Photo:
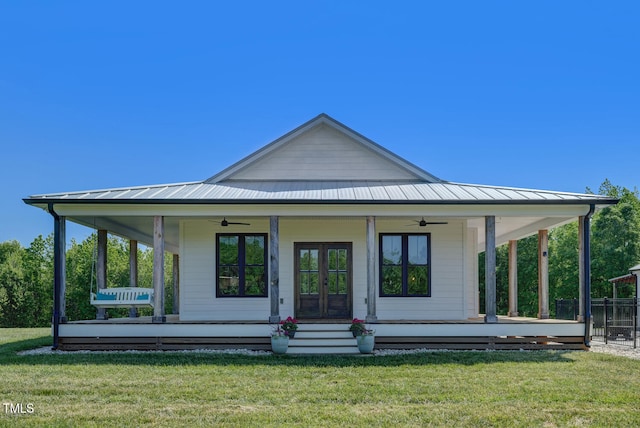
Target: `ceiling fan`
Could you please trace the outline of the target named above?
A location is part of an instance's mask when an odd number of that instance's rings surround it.
[[[219,221],[209,220],[220,224],[221,226],[226,227],[230,225],[250,225],[250,223],[238,222],[236,222],[228,221],[225,216],[222,220],[223,221]]]
[[[424,227],[428,225],[435,225],[444,224],[448,224],[448,222],[427,222],[423,216],[421,220],[413,220],[415,223],[421,227]],[[409,224],[411,225],[406,225],[409,226],[413,226],[413,224]]]

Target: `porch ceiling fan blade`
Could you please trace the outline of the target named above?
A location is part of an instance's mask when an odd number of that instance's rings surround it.
[[[413,220],[414,222],[414,224],[406,225],[407,226],[415,226],[416,224],[421,227],[425,227],[428,225],[437,225],[448,224],[448,222],[429,222],[424,219],[424,217],[423,216],[421,220]]]
[[[250,223],[240,222],[235,222],[229,221],[225,218],[227,217],[223,217],[222,221],[208,220],[219,224],[223,227],[226,227],[230,225],[246,225],[246,226],[250,225]]]

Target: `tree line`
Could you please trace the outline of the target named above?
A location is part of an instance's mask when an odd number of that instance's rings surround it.
[[[26,249],[17,241],[0,242],[0,327],[40,327],[49,325],[52,317],[53,287],[53,235],[45,238],[39,235]],[[614,185],[607,180],[599,188],[598,194],[620,199],[617,205],[603,209],[593,216],[591,228],[591,271],[592,297],[612,297],[612,287],[608,279],[628,273],[628,269],[640,262],[640,201],[637,189],[632,190]],[[92,319],[96,312],[89,302],[91,287],[95,290],[96,236],[95,232],[80,243],[72,239],[66,253],[66,315],[69,320]],[[578,223],[574,222],[549,231],[549,300],[578,298],[579,291],[578,272]],[[536,317],[538,312],[538,249],[537,235],[518,240],[518,309],[521,316]],[[129,287],[129,241],[109,235],[107,281],[109,287]],[[498,314],[506,314],[508,310],[508,245],[497,247],[497,260],[496,285]],[[152,287],[153,248],[138,247],[139,287]],[[165,257],[165,312],[170,314],[172,305],[172,257]],[[484,252],[479,255],[480,279],[480,308],[484,308]],[[630,297],[635,290],[625,286],[618,291],[619,297]],[[127,309],[112,310],[111,316],[127,316]],[[140,315],[151,315],[151,309],[142,309]],[[549,311],[554,315],[554,308],[552,303]]]
[[[52,317],[53,295],[53,234],[44,238],[40,235],[26,248],[22,247],[18,241],[7,241],[0,244],[0,327],[41,327],[50,325]],[[97,235],[94,233],[81,242],[72,239],[66,250],[66,316],[69,321],[95,318],[96,310],[90,303],[90,292],[98,289],[95,273],[97,242]],[[107,245],[107,287],[126,287],[130,286],[129,255],[129,241],[109,235]],[[153,248],[138,246],[138,286],[152,289],[153,257]],[[172,257],[165,257],[165,312],[170,314],[173,303]],[[110,317],[127,316],[129,309],[108,309]],[[140,315],[152,315],[152,308],[140,308]]]

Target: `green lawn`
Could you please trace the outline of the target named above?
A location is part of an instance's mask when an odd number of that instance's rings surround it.
[[[0,426],[285,426],[420,426],[475,427],[484,426],[529,427],[640,426],[640,361],[587,352],[442,352],[400,356],[334,357],[250,356],[183,353],[126,353],[17,356],[16,351],[50,344],[49,329],[0,329],[0,395],[3,405],[0,409]],[[4,403],[32,404],[33,413],[7,415]]]

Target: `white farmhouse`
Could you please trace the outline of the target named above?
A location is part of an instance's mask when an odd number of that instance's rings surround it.
[[[290,352],[351,352],[354,340],[341,337],[354,317],[364,318],[375,331],[377,348],[437,347],[510,349],[547,347],[582,348],[589,343],[589,223],[594,210],[618,201],[597,195],[455,183],[439,179],[323,113],[228,168],[200,182],[37,195],[25,199],[25,203],[47,210],[54,218],[56,244],[54,346],[64,349],[229,347],[268,348],[271,325],[290,315],[300,320],[299,334],[291,343]],[[580,223],[581,312],[579,321],[549,320],[547,230],[578,219]],[[65,315],[65,221],[75,222],[98,230],[98,289],[92,298],[98,312],[95,320],[67,322]],[[154,247],[154,289],[110,290],[106,287],[106,233],[128,238],[135,249],[138,242]],[[540,237],[539,315],[535,319],[518,317],[516,268],[517,240],[535,233]],[[508,316],[496,315],[495,246],[510,243],[510,307]],[[173,254],[176,276],[175,309],[165,314],[163,265],[166,252]],[[153,305],[154,317],[107,319],[108,307]],[[478,254],[486,249],[486,306],[479,307]],[[132,272],[137,263],[132,255]]]

